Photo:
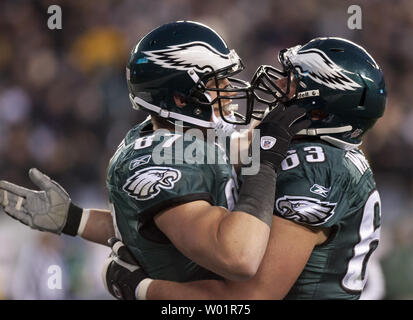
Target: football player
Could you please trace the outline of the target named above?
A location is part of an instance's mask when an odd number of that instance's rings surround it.
[[[299,120],[306,114],[303,108],[273,109],[258,126],[263,146],[260,150],[260,169],[256,175],[245,176],[238,200],[237,177],[224,149],[217,143],[189,133],[191,128],[232,130],[226,121],[236,124],[247,124],[252,116],[253,95],[250,84],[232,77],[244,68],[240,58],[213,29],[199,23],[183,21],[166,24],[153,30],[141,39],[131,52],[126,71],[127,81],[133,107],[148,112],[151,116],[128,132],[109,163],[107,181],[111,211],[82,209],[75,205],[62,187],[36,169],[29,171],[30,178],[42,191],[29,190],[5,181],[0,182],[0,206],[10,216],[35,229],[61,234],[80,235],[85,239],[105,244],[115,235],[124,242],[151,277],[182,281],[219,278],[246,279],[254,275],[263,257],[269,236],[274,204],[276,173],[281,162],[285,158],[291,138],[311,123],[307,120]],[[245,102],[245,114],[236,111],[237,102]],[[196,162],[192,157],[194,150],[198,152]],[[211,154],[216,160],[209,164]]]
[[[380,199],[369,163],[359,148],[362,137],[384,113],[386,98],[386,89],[382,71],[373,58],[359,45],[341,38],[316,38],[304,45],[283,50],[278,54],[282,70],[269,66],[261,66],[257,71],[252,82],[258,99],[271,105],[283,104],[290,108],[294,106],[303,106],[312,122],[310,128],[300,131],[294,139],[277,179],[276,198],[274,214],[268,246],[262,262],[256,275],[247,281],[210,280],[182,283],[153,279],[129,257],[127,249],[120,241],[114,240],[113,256],[108,260],[103,271],[104,281],[128,289],[141,299],[358,299],[366,282],[366,271],[370,256],[380,241]],[[118,264],[116,258],[127,263],[123,266]]]

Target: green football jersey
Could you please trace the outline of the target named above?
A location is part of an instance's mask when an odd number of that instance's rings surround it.
[[[358,149],[346,151],[324,143],[316,142],[299,142],[293,143],[278,175],[276,195],[275,214],[281,217],[312,227],[331,228],[331,233],[328,240],[323,244],[315,247],[302,273],[288,294],[286,299],[358,299],[366,281],[366,267],[370,256],[378,245],[380,229],[380,199],[370,166],[362,152]]]
[[[109,163],[107,178],[107,184],[116,233],[129,248],[151,278],[179,281],[187,281],[203,279],[215,279],[220,277],[190,260],[178,251],[164,234],[158,229],[153,220],[154,215],[168,208],[191,201],[204,200],[215,206],[222,206],[231,210],[237,197],[238,183],[235,172],[226,155],[225,148],[213,142],[208,142],[185,133],[173,133],[161,134],[159,130],[153,131],[151,123],[147,120],[129,131]],[[159,164],[160,158],[165,163]],[[217,164],[206,164],[212,162]]]

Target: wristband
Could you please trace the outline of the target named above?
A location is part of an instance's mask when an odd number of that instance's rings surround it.
[[[146,278],[140,282],[137,286],[135,291],[135,295],[137,300],[146,300],[146,296],[149,286],[153,280],[154,279],[148,278]]]
[[[239,194],[239,199],[234,207],[233,211],[241,211],[252,215],[264,222],[269,226],[271,226],[274,208],[275,200],[276,177],[276,173],[272,167],[264,163],[261,163],[259,172],[255,175],[246,175]]]
[[[76,236],[78,233],[79,227],[82,219],[83,209],[79,207],[78,207],[71,202],[69,208],[66,222],[64,228],[62,229],[62,233],[72,236]]]
[[[83,209],[82,215],[79,227],[77,233],[77,235],[82,236],[83,232],[85,228],[90,215],[90,209]]]

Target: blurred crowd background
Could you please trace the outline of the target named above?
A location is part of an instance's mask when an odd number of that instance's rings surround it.
[[[43,1],[3,0],[0,4],[0,178],[33,188],[27,174],[30,167],[37,167],[59,182],[67,189],[75,203],[84,207],[107,208],[105,177],[108,161],[129,128],[146,116],[131,109],[125,77],[125,66],[130,50],[141,37],[158,25],[177,20],[191,20],[205,23],[219,32],[244,60],[248,70],[239,76],[248,81],[259,64],[275,64],[277,52],[283,48],[304,43],[317,36],[340,36],[355,41],[366,48],[384,70],[388,91],[388,101],[386,113],[364,140],[363,148],[374,171],[382,199],[382,240],[375,258],[378,271],[374,273],[378,280],[370,285],[373,299],[413,299],[413,205],[413,91],[411,87],[413,80],[413,2],[409,0],[380,1],[376,0],[353,1],[237,0],[192,1],[188,0],[102,0],[98,1],[54,0]],[[100,280],[100,268],[109,249],[66,236],[60,237],[32,231],[6,216],[0,216],[0,299],[109,299]],[[60,266],[64,281],[61,290],[44,290],[50,264]],[[63,9],[62,30],[50,30],[47,26],[47,8],[55,3]],[[362,8],[362,30],[350,30],[346,24],[350,16],[346,9],[354,3]]]

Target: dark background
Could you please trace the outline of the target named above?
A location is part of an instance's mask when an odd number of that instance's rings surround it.
[[[369,160],[375,174],[382,200],[382,240],[376,256],[380,266],[383,284],[372,298],[413,299],[413,222],[412,216],[413,170],[413,88],[413,2],[409,0],[399,1],[336,1],[256,0],[223,1],[153,0],[86,1],[64,0],[42,1],[4,0],[0,2],[0,178],[33,188],[26,173],[30,167],[37,167],[62,184],[75,202],[84,207],[107,208],[105,176],[108,161],[127,130],[146,116],[131,109],[125,78],[125,66],[130,48],[146,33],[161,24],[177,20],[191,20],[205,23],[218,31],[243,59],[248,69],[239,76],[248,81],[259,64],[276,64],[276,52],[283,48],[304,43],[317,36],[341,36],[356,42],[366,48],[384,70],[388,93],[387,109],[383,117],[365,138],[362,148]],[[37,298],[74,299],[107,298],[98,274],[108,249],[64,236],[59,237],[29,230],[8,217],[0,216],[0,298],[11,299]],[[54,264],[61,266],[64,281],[61,290],[42,290],[50,274],[45,266]],[[49,30],[47,8],[54,3],[63,8],[62,30]],[[354,3],[362,8],[362,30],[350,30],[347,25],[350,14],[346,11]]]

